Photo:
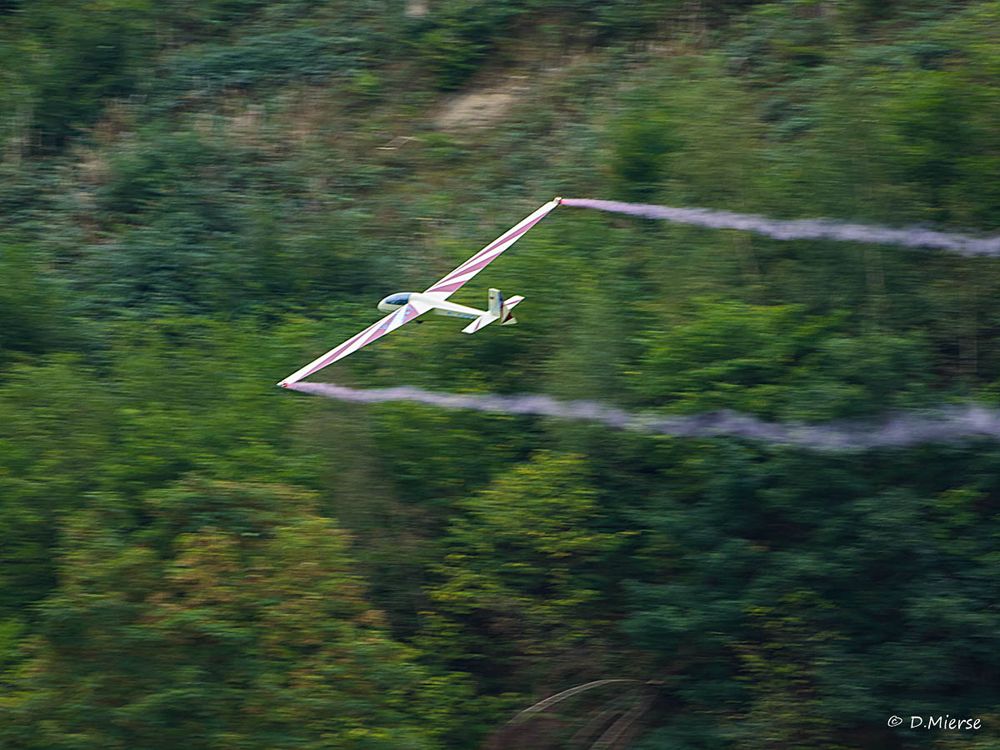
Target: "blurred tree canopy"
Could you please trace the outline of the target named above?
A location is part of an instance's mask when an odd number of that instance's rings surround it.
[[[836,455],[728,439],[654,437],[561,420],[443,410],[412,404],[348,405],[276,390],[272,383],[374,320],[376,300],[393,291],[422,288],[554,194],[709,207],[786,218],[830,218],[988,234],[1000,231],[1000,55],[997,0],[815,0],[413,1],[214,0],[202,2],[0,0],[0,747],[16,749],[195,748],[553,748],[599,733],[634,706],[632,688],[552,707],[527,724],[501,731],[511,716],[545,696],[597,679],[632,679],[647,687],[628,742],[634,748],[984,749],[998,745],[1000,448],[985,440]],[[353,386],[413,385],[448,392],[548,393],[667,415],[732,409],[769,419],[820,422],[1000,398],[1000,270],[996,260],[858,244],[788,241],[559,208],[489,271],[488,285],[526,295],[520,325],[462,338],[446,321],[412,327],[322,375]],[[959,735],[886,726],[891,714],[982,718],[983,729]],[[481,306],[483,286],[469,285],[455,299]]]

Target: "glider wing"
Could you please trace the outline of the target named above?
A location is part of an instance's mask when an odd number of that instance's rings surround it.
[[[550,212],[559,205],[561,199],[557,198],[545,204],[512,228],[492,242],[426,290],[424,294],[436,299],[446,299],[493,261]]]
[[[432,308],[431,304],[418,300],[414,300],[383,318],[278,383],[279,386],[287,387],[325,367],[351,354],[388,333],[415,319]]]

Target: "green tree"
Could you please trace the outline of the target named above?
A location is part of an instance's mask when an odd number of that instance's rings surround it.
[[[61,591],[44,602],[42,629],[29,645],[29,656],[2,705],[7,747],[171,748],[180,742],[195,747],[373,748],[435,748],[434,735],[448,726],[447,714],[433,704],[453,690],[415,665],[413,651],[391,641],[380,613],[370,607],[347,551],[347,537],[331,522],[316,515],[311,497],[290,487],[207,482],[193,478],[146,497],[141,527],[123,518],[115,502],[96,501],[66,526],[60,565]],[[424,725],[425,712],[438,715],[443,725],[434,728]]]
[[[589,472],[581,456],[542,452],[495,481],[490,487],[463,502],[445,537],[445,553],[436,571],[440,581],[429,591],[435,614],[431,619],[426,641],[455,663],[467,665],[483,679],[487,693],[502,689],[524,692],[534,684],[564,670],[577,671],[582,653],[601,654],[601,566],[622,542],[622,537],[604,528],[598,498],[588,479]]]

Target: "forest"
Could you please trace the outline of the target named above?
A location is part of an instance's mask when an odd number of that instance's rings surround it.
[[[1000,1],[980,0],[0,0],[0,747],[12,750],[598,750],[984,750],[1000,746],[1000,444],[985,437],[860,451],[819,451],[740,438],[655,435],[556,418],[443,409],[421,403],[348,403],[275,388],[275,382],[381,317],[375,304],[391,292],[424,288],[555,195],[954,231],[987,238],[1000,231]],[[1000,407],[1000,259],[883,245],[774,238],[559,207],[454,299],[481,308],[489,286],[525,296],[515,325],[466,336],[447,317],[404,328],[314,377],[356,389],[406,385],[449,394],[539,394],[669,417],[731,410],[779,423],[823,424],[967,404]],[[980,720],[978,730],[926,726],[937,716]],[[546,706],[539,701],[589,685]]]

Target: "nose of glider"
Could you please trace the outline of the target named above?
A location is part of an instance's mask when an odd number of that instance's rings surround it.
[[[410,293],[396,293],[383,298],[378,304],[378,310],[385,312],[391,312],[406,304],[409,301]]]

